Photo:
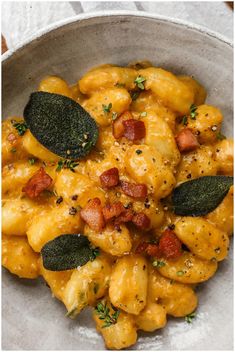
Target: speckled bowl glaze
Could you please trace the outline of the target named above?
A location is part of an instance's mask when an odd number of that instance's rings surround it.
[[[173,19],[149,15],[145,13],[117,12],[109,13],[81,15],[55,24],[29,39],[27,43],[22,43],[16,51],[10,51],[3,55],[2,73],[3,83],[3,116],[21,115],[30,93],[36,89],[41,78],[49,74],[60,75],[71,83],[75,82],[90,67],[105,63],[112,63],[122,65],[134,60],[148,59],[156,65],[180,74],[194,75],[208,90],[208,102],[220,108],[224,115],[224,132],[228,135],[232,135],[233,81],[233,51],[231,43],[225,38],[200,27]],[[7,350],[105,350],[103,340],[96,330],[88,310],[83,311],[75,321],[65,317],[65,308],[60,302],[51,297],[51,292],[41,279],[32,281],[19,279],[4,270],[2,278],[3,291],[2,296],[2,349]],[[219,269],[214,278],[198,287],[199,305],[197,317],[192,324],[188,324],[182,319],[169,319],[166,328],[152,333],[140,333],[138,343],[130,349],[137,350],[233,350],[233,270],[230,249],[230,257],[220,264]]]

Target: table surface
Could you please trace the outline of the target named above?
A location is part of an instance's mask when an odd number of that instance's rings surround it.
[[[105,10],[124,10],[141,11],[168,16],[185,20],[204,26],[225,36],[232,41],[233,37],[233,12],[228,5],[223,2],[183,2],[179,1],[171,2],[149,1],[96,1],[98,2],[90,1],[64,1],[60,2],[54,1],[36,1],[12,2],[2,1],[2,32],[6,39],[9,48],[12,49],[29,36],[48,25],[60,20],[71,17],[77,14],[93,12],[101,12]]]

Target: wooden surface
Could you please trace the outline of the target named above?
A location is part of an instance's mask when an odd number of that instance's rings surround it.
[[[9,2],[6,1],[2,3],[2,32],[6,39],[9,48],[13,48],[26,39],[30,35],[50,24],[59,20],[73,16],[76,14],[91,12],[101,12],[105,10],[121,10],[144,11],[154,14],[158,14],[181,19],[201,25],[217,32],[227,37],[231,40],[233,36],[233,13],[227,3],[221,1],[217,2],[184,2],[178,1],[172,2],[150,1],[117,1],[83,1],[65,2],[39,1]]]

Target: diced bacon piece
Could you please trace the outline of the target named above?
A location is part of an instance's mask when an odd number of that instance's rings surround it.
[[[112,126],[113,136],[117,139],[121,138],[123,136],[125,129],[123,123],[125,121],[131,119],[133,119],[133,117],[130,111],[126,111],[123,113],[114,121]]]
[[[142,212],[135,214],[132,219],[133,224],[142,230],[145,230],[149,228],[151,223],[149,218],[145,213]]]
[[[130,119],[123,122],[124,128],[124,132],[123,136],[127,138],[128,140],[133,141],[139,140],[145,137],[146,133],[145,125],[143,121],[139,121],[134,119]]]
[[[121,181],[121,188],[124,194],[125,194],[131,197],[136,198],[145,198],[147,195],[147,186],[144,184],[138,184],[130,183],[125,181]]]
[[[182,244],[181,242],[173,231],[169,229],[166,229],[160,238],[159,243],[159,249],[163,256],[164,257],[167,259],[175,259],[179,258],[182,254]]]
[[[22,191],[26,193],[28,197],[33,199],[34,198],[38,197],[41,193],[43,191],[49,188],[53,181],[51,177],[46,173],[43,167],[41,167],[28,181],[26,185],[23,187]]]
[[[100,180],[102,188],[111,188],[117,186],[119,182],[119,172],[117,168],[115,167],[110,169],[109,169],[104,172],[100,175]]]
[[[181,152],[187,152],[192,151],[199,147],[199,144],[196,136],[195,136],[190,128],[185,128],[179,132],[175,139],[179,150]]]
[[[148,246],[146,250],[146,253],[150,256],[159,258],[162,257],[162,254],[160,250],[158,245],[156,244],[148,244]]]
[[[80,211],[80,215],[82,219],[86,222],[91,229],[95,231],[100,231],[104,228],[105,224],[102,209],[101,202],[99,198],[93,198],[95,199],[90,199],[85,207]]]
[[[149,244],[147,242],[143,242],[139,244],[138,245],[135,251],[136,254],[145,254],[146,252],[146,250]]]
[[[161,254],[158,245],[153,243],[143,242],[137,246],[137,247],[135,251],[138,254],[146,254],[153,257],[161,257]]]
[[[133,216],[133,212],[132,209],[125,209],[124,212],[122,212],[115,220],[115,224],[114,222],[115,227],[117,227],[122,223],[124,223],[132,221]]]
[[[117,202],[112,204],[108,204],[104,207],[103,208],[103,213],[105,221],[108,221],[115,217],[118,217],[121,213],[125,211],[125,209],[122,203],[121,202]]]

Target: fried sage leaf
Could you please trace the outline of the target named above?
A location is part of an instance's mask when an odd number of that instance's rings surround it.
[[[65,96],[57,94],[44,92],[33,92],[24,110],[24,118],[30,131],[39,142],[45,147],[54,153],[66,159],[81,159],[87,155],[95,145],[98,137],[98,128],[94,119],[77,103],[73,100]]]
[[[178,215],[189,216],[200,216],[205,215],[214,210],[222,201],[228,192],[230,187],[233,183],[233,177],[227,176],[204,176],[181,184],[174,189],[172,197],[173,207],[174,212]]]
[[[43,266],[48,270],[55,271],[61,271],[73,269],[77,267],[85,265],[89,261],[94,260],[99,253],[97,249],[93,249],[88,239],[84,236],[80,234],[63,234],[50,241],[44,245],[41,251],[42,258],[43,262]]]

